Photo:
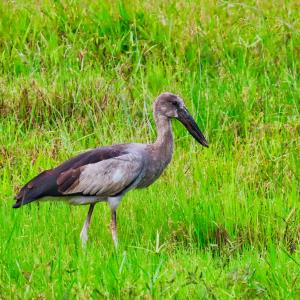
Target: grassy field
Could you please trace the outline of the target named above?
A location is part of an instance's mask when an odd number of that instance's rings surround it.
[[[135,298],[154,299],[300,299],[300,205],[299,201],[300,155],[300,18],[299,1],[168,1],[138,1],[0,1],[0,8],[0,249],[0,299],[130,299]],[[12,209],[14,195],[20,187],[39,172],[87,149],[114,143],[155,141],[156,133],[152,115],[152,100],[163,91],[177,93],[183,98],[211,144],[209,150],[202,147],[191,138],[181,124],[174,122],[175,151],[172,163],[162,177],[148,189],[127,193],[118,209],[120,248],[115,252],[108,227],[110,214],[107,204],[98,204],[92,220],[89,243],[85,251],[81,248],[79,234],[89,207],[72,207],[62,203],[34,203],[17,210]]]

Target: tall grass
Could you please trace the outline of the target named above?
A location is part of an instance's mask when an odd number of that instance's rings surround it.
[[[219,1],[119,1],[114,3],[99,1],[6,1],[0,3],[0,181],[0,298],[71,298],[186,298],[239,299],[260,298],[297,299],[300,295],[299,271],[300,213],[299,209],[300,147],[299,87],[300,47],[300,12],[297,1],[245,1],[241,2]],[[34,175],[84,150],[112,143],[127,142],[152,142],[156,134],[152,113],[152,100],[163,91],[178,93],[183,98],[210,142],[210,149],[204,149],[197,145],[181,126],[174,122],[176,145],[173,161],[163,176],[147,190],[133,191],[124,198],[118,210],[120,248],[114,251],[108,227],[110,214],[105,204],[99,204],[93,217],[88,248],[83,252],[78,238],[88,207],[70,207],[63,203],[36,203],[15,211],[11,209],[15,192]]]

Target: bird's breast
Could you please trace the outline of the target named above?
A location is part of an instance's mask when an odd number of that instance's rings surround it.
[[[142,188],[146,187],[150,185],[156,180],[158,179],[165,169],[170,162],[172,157],[173,150],[173,146],[167,149],[163,149],[164,151],[161,149],[151,148],[149,146],[147,158],[145,161],[144,168],[144,175],[137,187],[138,188]]]

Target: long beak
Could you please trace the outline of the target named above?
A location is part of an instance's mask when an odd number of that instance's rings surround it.
[[[178,115],[177,119],[186,127],[189,132],[199,143],[205,147],[208,147],[208,143],[199,128],[195,121],[188,111],[185,107],[178,109]]]

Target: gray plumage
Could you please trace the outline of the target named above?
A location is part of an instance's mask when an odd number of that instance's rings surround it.
[[[63,199],[73,205],[91,204],[81,235],[84,244],[87,240],[87,232],[94,207],[97,202],[106,201],[110,204],[112,216],[111,229],[114,242],[117,246],[116,219],[116,209],[125,193],[134,188],[145,188],[154,182],[162,173],[171,160],[173,152],[173,138],[171,124],[171,119],[175,118],[182,122],[193,137],[204,146],[208,147],[207,142],[197,125],[185,107],[181,98],[171,93],[164,93],[157,98],[153,105],[154,115],[158,133],[157,140],[152,144],[139,144],[135,143],[114,145],[95,149],[74,157],[55,168],[41,173],[26,184],[16,197],[15,209],[36,200],[42,200],[51,197],[58,200]]]

